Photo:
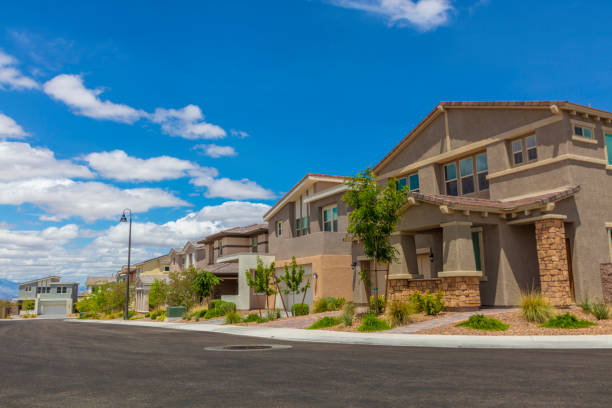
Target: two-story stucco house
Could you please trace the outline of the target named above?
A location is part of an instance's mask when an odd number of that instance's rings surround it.
[[[395,177],[400,187],[406,187],[409,195],[394,241],[401,254],[401,262],[391,266],[389,283],[393,294],[401,298],[416,289],[443,289],[453,307],[470,307],[485,305],[517,305],[521,290],[536,286],[555,305],[564,306],[588,296],[601,298],[610,272],[612,226],[612,113],[566,102],[542,101],[538,102],[442,102],[432,111],[375,166],[374,170],[380,183]],[[419,262],[419,255],[429,257],[431,263]]]
[[[78,294],[78,283],[72,282],[61,282],[60,276],[49,276],[44,278],[24,282],[19,284],[19,291],[18,302],[21,306],[25,300],[31,300],[35,302],[34,313],[38,315],[55,316],[66,316],[73,312],[74,304],[76,303]]]

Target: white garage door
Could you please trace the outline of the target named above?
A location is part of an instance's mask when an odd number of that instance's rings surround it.
[[[41,302],[40,309],[40,314],[43,315],[66,316],[66,302]]]

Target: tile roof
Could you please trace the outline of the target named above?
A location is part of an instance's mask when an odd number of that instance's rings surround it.
[[[504,200],[492,200],[472,197],[439,195],[414,192],[410,193],[416,200],[436,205],[445,205],[451,208],[455,208],[468,209],[472,208],[489,210],[493,212],[509,212],[516,211],[530,207],[539,207],[551,202],[556,202],[574,195],[580,190],[580,186],[571,186],[560,190],[527,196],[518,199]]]
[[[116,281],[116,278],[113,276],[88,276],[86,280],[86,286],[88,286],[98,284],[103,284]]]
[[[254,233],[259,232],[263,232],[268,230],[268,223],[263,223],[261,224],[252,224],[247,226],[243,226],[235,227],[220,231],[214,234],[208,236],[202,240],[197,242],[207,242],[223,236],[247,236]]]

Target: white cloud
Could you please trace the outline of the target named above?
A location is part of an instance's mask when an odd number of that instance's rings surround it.
[[[202,150],[205,155],[213,158],[217,158],[229,156],[236,156],[237,154],[234,148],[230,146],[222,146],[214,144],[201,144],[194,146],[194,149]]]
[[[451,4],[451,0],[331,0],[332,4],[342,7],[359,10],[382,16],[387,19],[389,24],[398,26],[413,25],[422,30],[426,31],[437,27],[446,23],[449,18],[449,14],[453,9]]]
[[[198,106],[190,104],[181,109],[171,109],[157,108],[150,118],[155,123],[161,124],[162,131],[171,136],[178,136],[189,140],[206,139],[218,139],[226,137],[226,132],[221,127],[206,122],[201,110]]]
[[[157,207],[172,207],[189,205],[184,201],[161,189],[151,188],[120,189],[114,186],[98,182],[79,182],[68,179],[35,178],[6,182],[0,182],[0,204],[15,205],[30,203],[43,208],[47,213],[45,220],[59,220],[68,218],[72,216],[80,217],[89,222],[99,219],[113,219],[125,208],[131,208],[135,213],[144,212]]]
[[[12,181],[24,179],[41,177],[50,178],[90,178],[94,175],[86,166],[78,165],[68,160],[57,160],[51,150],[39,147],[33,147],[26,143],[0,141],[0,181]]]
[[[260,186],[255,182],[247,179],[235,180],[224,178],[215,178],[218,174],[215,169],[200,169],[190,172],[193,178],[190,182],[197,186],[202,186],[206,187],[205,197],[210,198],[223,197],[237,200],[252,199],[272,199],[277,196],[271,191]]]
[[[93,275],[111,276],[127,261],[127,224],[117,224],[105,230],[96,232],[80,229],[71,223],[60,228],[51,227],[41,231],[18,231],[0,228],[0,277],[21,281],[53,274],[61,275],[63,280],[75,280],[83,283],[86,276]],[[270,209],[268,205],[257,203],[230,201],[219,205],[203,207],[200,211],[190,213],[176,220],[161,224],[134,222],[132,233],[133,242],[132,251],[132,262],[137,262],[167,253],[173,247],[182,247],[188,240],[196,240],[226,228],[262,222],[262,216]],[[73,243],[74,239],[95,235],[99,236],[84,247],[74,247]]]
[[[18,124],[10,117],[0,113],[0,138],[12,138],[19,139],[23,138],[29,134],[24,131],[22,127]]]
[[[186,171],[194,169],[199,166],[191,162],[167,156],[163,156],[146,159],[142,159],[129,156],[123,151],[119,150],[108,152],[92,153],[84,157],[91,167],[104,177],[117,180],[126,181],[156,181],[180,178],[186,176]]]
[[[247,132],[239,130],[231,129],[230,131],[231,135],[236,137],[243,138],[250,136]]]
[[[4,53],[0,49],[0,89],[6,87],[17,90],[28,89],[36,89],[41,86],[36,81],[31,78],[25,76],[13,66],[17,64],[17,60],[13,57]]]
[[[43,85],[43,91],[51,97],[64,103],[73,109],[76,114],[98,119],[102,119],[125,123],[133,123],[145,115],[144,111],[138,110],[126,105],[101,100],[99,96],[103,91],[100,89],[89,89],[84,86],[82,76],[76,75],[61,74],[51,79]]]

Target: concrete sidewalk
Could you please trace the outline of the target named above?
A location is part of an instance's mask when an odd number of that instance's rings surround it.
[[[96,324],[107,324],[174,329],[179,330],[207,332],[278,340],[308,342],[334,343],[391,346],[428,347],[457,348],[506,348],[529,349],[608,349],[612,348],[612,335],[540,336],[469,336],[447,335],[430,335],[391,333],[363,333],[283,328],[258,327],[189,323],[164,323],[114,320],[110,321],[69,319],[68,322]]]

